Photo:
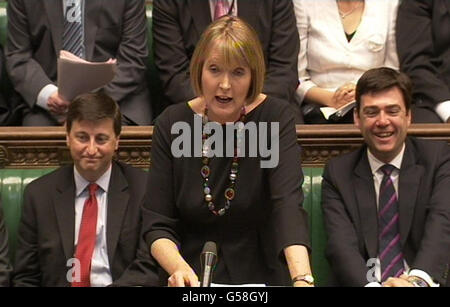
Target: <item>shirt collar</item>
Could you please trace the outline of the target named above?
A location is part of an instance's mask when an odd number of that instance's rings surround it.
[[[214,20],[214,13],[215,7],[217,0],[209,0],[211,15],[211,19]],[[237,0],[235,0],[233,9],[231,11],[232,15],[234,16],[238,15],[236,13],[236,10]],[[233,4],[232,0],[227,0],[229,7],[232,3]]]
[[[86,187],[91,183],[84,178],[83,178],[74,165],[74,177],[76,189],[76,197],[79,197],[80,195],[86,188]],[[111,164],[105,173],[95,182],[103,191],[108,192],[108,189],[111,175],[112,167],[112,162]]]
[[[371,152],[369,148],[367,148],[367,151],[368,159],[371,169],[373,175],[384,165],[387,163],[381,161],[374,156]],[[394,166],[399,170],[400,169],[403,158],[405,147],[405,143],[404,143],[401,150],[397,156],[388,163]]]

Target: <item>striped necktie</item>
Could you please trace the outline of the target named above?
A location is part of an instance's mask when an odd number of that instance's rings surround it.
[[[64,22],[63,43],[63,49],[68,51],[79,57],[84,58],[85,56],[83,23],[82,12],[82,0],[65,0]]]
[[[403,259],[403,254],[400,240],[399,225],[398,200],[392,180],[390,176],[395,167],[389,164],[385,164],[380,168],[384,175],[380,186],[379,201],[378,223],[379,235],[379,257],[381,265],[381,282],[385,281],[389,277],[398,277],[404,272]]]
[[[229,5],[228,0],[216,0],[215,8],[214,13],[214,20],[216,20],[223,16],[228,14],[229,9]]]

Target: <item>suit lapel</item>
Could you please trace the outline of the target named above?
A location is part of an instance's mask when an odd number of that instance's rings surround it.
[[[67,259],[74,257],[75,220],[75,186],[73,170],[73,164],[72,166],[68,166],[61,171],[53,199],[53,204],[55,209],[59,231],[61,238],[65,255]]]
[[[95,43],[95,39],[97,31],[97,20],[100,13],[92,13],[95,12],[100,12],[103,4],[103,0],[85,0],[85,22],[84,26],[85,34],[85,40],[86,60],[92,61],[93,54]]]
[[[47,16],[51,32],[53,42],[53,46],[55,50],[55,52],[59,57],[59,52],[62,47],[62,36],[64,24],[63,8],[61,0],[45,0],[44,3],[45,9],[47,13]]]
[[[373,177],[368,160],[365,145],[361,151],[361,157],[354,171],[354,186],[358,208],[359,210],[361,222],[365,244],[366,244],[368,253],[370,257],[376,257],[378,248],[378,223],[377,219],[376,196],[374,186]]]
[[[111,269],[114,260],[114,256],[121,230],[122,230],[123,219],[127,208],[129,199],[128,186],[128,182],[118,166],[113,162],[112,170],[108,193],[107,214],[107,240],[108,256]]]
[[[409,141],[407,141],[399,177],[399,189],[398,193],[399,197],[399,219],[400,233],[402,246],[404,246],[411,226],[418,194],[420,182],[425,170],[422,166],[416,164],[416,159],[411,145]]]
[[[187,5],[189,9],[192,18],[199,37],[207,27],[212,21],[210,8],[209,1],[201,0],[187,0]],[[186,14],[186,12],[181,12],[182,14]]]

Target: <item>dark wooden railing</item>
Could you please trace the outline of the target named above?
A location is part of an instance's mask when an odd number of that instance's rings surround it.
[[[63,127],[0,127],[0,167],[7,168],[34,168],[55,167],[71,162],[70,154],[66,146],[65,132]],[[359,130],[352,125],[297,125],[297,132],[298,141],[302,148],[302,160],[303,166],[318,167],[323,167],[330,158],[355,149],[362,144],[362,138]],[[153,130],[153,126],[144,126],[140,127],[124,127],[121,137],[119,149],[117,153],[117,159],[138,167],[147,168],[150,164],[150,152]],[[444,140],[450,144],[450,124],[415,124],[410,127],[409,134],[413,136],[437,140]]]

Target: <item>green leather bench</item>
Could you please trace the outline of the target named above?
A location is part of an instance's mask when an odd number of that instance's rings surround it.
[[[0,43],[4,48],[6,41],[7,24],[6,9],[6,3],[4,2],[0,2]]]
[[[309,212],[309,219],[312,247],[312,264],[314,275],[316,279],[316,285],[321,286],[327,285],[329,270],[329,266],[324,256],[324,252],[326,240],[326,235],[323,227],[322,216],[322,212],[320,207],[321,197],[321,180],[322,168],[304,168],[304,181],[303,188],[305,196],[304,207]],[[23,191],[26,185],[35,179],[53,170],[50,167],[45,169],[0,169],[0,191],[5,220],[9,234],[10,257],[14,260],[17,238],[17,233],[21,212],[22,199]]]

